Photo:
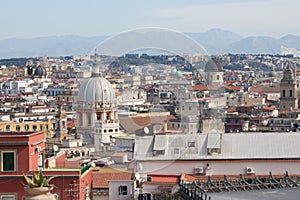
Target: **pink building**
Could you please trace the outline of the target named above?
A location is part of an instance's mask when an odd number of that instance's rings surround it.
[[[41,169],[43,170],[43,174],[47,176],[54,176],[56,177],[50,182],[56,186],[52,192],[57,193],[60,198],[65,200],[72,199],[82,200],[91,198],[92,172],[89,168],[65,169],[59,169],[57,168],[45,169],[44,166],[45,136],[44,132],[0,132],[0,154],[1,159],[0,182],[0,199],[13,200],[21,200],[27,194],[24,190],[24,185],[26,185],[23,175],[25,174],[29,176]]]

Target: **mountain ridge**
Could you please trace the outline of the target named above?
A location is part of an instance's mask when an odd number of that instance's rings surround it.
[[[239,53],[252,54],[276,54],[287,53],[289,48],[296,53],[300,51],[300,35],[296,35],[288,34],[282,37],[277,38],[266,36],[255,36],[243,37],[236,33],[231,31],[215,28],[202,32],[186,32],[185,34],[203,46],[209,54]],[[51,36],[47,36],[31,38],[11,38],[0,40],[0,58],[25,57],[56,56],[79,55],[86,55],[101,42],[108,38],[110,36],[82,36],[71,34],[72,35]],[[283,53],[282,49],[286,50]]]

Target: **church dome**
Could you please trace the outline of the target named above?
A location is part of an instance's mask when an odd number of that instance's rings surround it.
[[[37,76],[46,76],[47,74],[46,69],[43,67],[42,66],[38,66],[35,70],[34,75]]]
[[[82,83],[78,92],[78,102],[89,103],[93,104],[96,103],[112,103],[116,101],[115,92],[112,86],[109,81],[102,77],[96,76],[92,76],[92,77],[86,80]]]
[[[205,72],[223,72],[223,69],[220,63],[221,62],[219,62],[215,59],[213,58],[211,59],[206,63],[205,68]]]

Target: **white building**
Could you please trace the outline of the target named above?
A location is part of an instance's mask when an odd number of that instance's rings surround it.
[[[176,175],[184,173],[189,174],[212,175],[230,175],[249,174],[266,175],[270,172],[279,175],[287,171],[291,174],[299,174],[300,162],[300,144],[300,137],[299,133],[281,133],[277,132],[273,133],[259,133],[232,133],[221,134],[217,133],[199,134],[169,134],[150,136],[136,137],[134,153],[136,162],[136,170],[140,177],[147,177],[147,174]]]
[[[78,94],[78,101],[76,110],[77,114],[77,128],[79,134],[83,135],[83,141],[86,146],[90,147],[94,147],[96,152],[107,150],[113,150],[114,137],[119,136],[119,127],[118,112],[117,101],[114,90],[111,84],[105,78],[101,77],[97,73],[93,73],[91,78],[87,79],[81,85]]]

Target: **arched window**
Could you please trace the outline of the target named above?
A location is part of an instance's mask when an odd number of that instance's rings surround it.
[[[16,127],[16,131],[20,131],[20,126],[18,124]]]
[[[11,126],[10,125],[6,125],[6,131],[10,131]]]
[[[29,129],[29,125],[25,125],[25,130],[28,131]]]

